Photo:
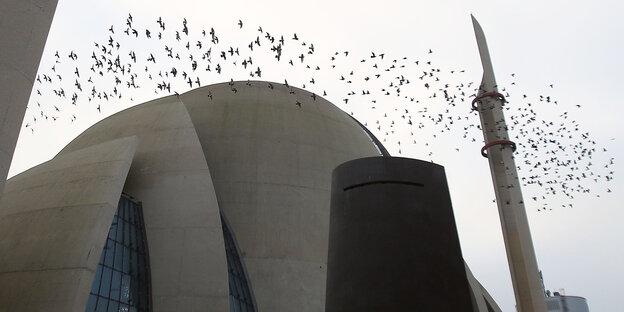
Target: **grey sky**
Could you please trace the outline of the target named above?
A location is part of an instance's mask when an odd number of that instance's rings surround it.
[[[95,41],[106,42],[111,24],[119,34],[129,12],[139,27],[157,27],[155,21],[160,15],[170,28],[181,26],[182,18],[187,18],[191,31],[214,27],[224,42],[245,47],[247,38],[256,34],[259,26],[275,35],[292,36],[295,32],[304,41],[315,44],[319,55],[330,56],[335,51],[350,51],[354,63],[343,62],[344,68],[363,68],[358,62],[375,52],[399,59],[405,56],[412,60],[431,60],[434,66],[443,70],[466,70],[461,76],[446,75],[450,84],[471,81],[478,84],[481,78],[481,67],[469,14],[474,14],[485,31],[499,86],[506,86],[510,91],[509,106],[523,105],[522,93],[534,97],[542,94],[551,96],[560,103],[540,110],[541,118],[557,120],[564,112],[597,142],[597,147],[608,149],[596,156],[597,169],[614,157],[615,180],[608,182],[590,183],[592,192],[578,195],[572,200],[563,196],[549,196],[546,203],[552,210],[538,213],[540,206],[530,198],[542,195],[543,189],[534,186],[523,189],[528,215],[540,268],[543,272],[547,289],[565,288],[565,294],[587,297],[591,311],[609,311],[619,306],[618,295],[623,292],[624,258],[621,199],[622,182],[616,166],[623,151],[621,118],[624,114],[620,90],[624,44],[619,36],[624,27],[621,17],[624,5],[617,1],[527,1],[510,3],[501,1],[315,1],[306,3],[289,1],[96,1],[60,0],[40,67],[42,73],[54,65],[54,53],[81,52],[80,58],[87,59]],[[415,144],[408,128],[397,126],[384,144],[395,155],[425,159],[445,166],[465,259],[472,270],[505,311],[514,311],[514,301],[487,161],[478,154],[482,141],[470,142],[451,131]],[[37,121],[34,133],[23,127],[10,175],[14,175],[52,157],[70,140],[99,119],[135,104],[165,95],[146,88],[133,92],[134,101],[122,100],[102,106],[102,114],[97,112],[93,103],[64,104],[57,123]],[[342,106],[344,88],[335,86],[339,73],[318,76],[319,83],[307,89],[320,94],[327,89],[328,99],[357,117],[382,139],[385,134],[375,132],[374,122],[386,113],[396,118],[394,108],[403,108],[396,98],[380,97],[374,110],[360,97]],[[262,79],[280,82],[286,77],[299,87],[313,76],[309,71],[291,71],[289,67],[276,64],[274,68],[264,65]],[[34,125],[37,101],[43,106],[59,105],[33,96],[24,123]],[[244,73],[232,71],[201,84],[234,79],[247,79]],[[147,43],[133,47],[138,55],[160,47]],[[464,103],[466,115],[476,124],[479,118],[468,109],[470,103]],[[434,102],[423,95],[420,103]],[[245,23],[242,30],[236,25],[239,19]],[[573,208],[562,208],[561,204],[573,203]],[[412,76],[415,83],[420,72],[416,70]],[[273,64],[269,55],[263,64]],[[329,65],[328,60],[318,60],[319,64]],[[70,121],[71,114],[77,116],[75,122]],[[123,43],[132,46],[132,40]]]

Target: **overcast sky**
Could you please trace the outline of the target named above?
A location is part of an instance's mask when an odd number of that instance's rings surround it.
[[[287,78],[292,85],[320,94],[327,90],[326,98],[368,125],[393,155],[430,160],[445,166],[464,257],[476,277],[492,295],[504,311],[514,311],[514,299],[487,160],[479,155],[483,137],[474,127],[465,139],[464,131],[456,125],[447,131],[415,113],[424,110],[448,109],[419,79],[423,71],[413,62],[432,62],[425,70],[440,69],[438,85],[480,84],[482,71],[470,17],[471,12],[478,19],[485,32],[499,86],[510,92],[508,122],[516,109],[532,101],[539,119],[578,128],[597,143],[590,170],[601,178],[586,178],[580,182],[591,191],[573,197],[546,194],[544,187],[533,185],[522,188],[538,261],[547,289],[585,297],[592,311],[611,311],[621,306],[619,295],[624,292],[623,212],[620,203],[623,186],[616,167],[623,152],[621,119],[624,114],[621,91],[624,45],[619,35],[624,29],[622,17],[624,5],[618,1],[380,1],[152,1],[115,1],[59,0],[39,71],[49,74],[55,63],[59,71],[66,70],[67,96],[71,98],[74,67],[80,69],[83,79],[90,74],[88,62],[95,43],[106,44],[113,24],[115,40],[122,43],[121,51],[134,51],[144,65],[151,52],[161,61],[163,41],[169,46],[181,45],[172,37],[160,42],[145,38],[145,29],[151,29],[154,36],[158,30],[157,20],[160,16],[168,27],[167,36],[182,28],[182,19],[187,18],[190,33],[201,39],[200,29],[214,28],[221,43],[214,53],[237,46],[242,52],[255,37],[269,32],[276,37],[283,35],[287,41],[284,48],[293,49],[292,37],[295,33],[306,46],[283,52],[297,63],[299,51],[314,44],[315,52],[306,59],[323,68],[319,71],[288,65],[285,60],[276,63],[271,53],[256,52],[254,67],[262,67],[262,80],[281,82]],[[124,98],[113,101],[89,101],[82,95],[75,105],[51,93],[53,87],[36,86],[44,95],[32,94],[10,173],[14,175],[51,158],[68,142],[93,123],[120,110],[168,94],[156,91],[142,72],[142,89],[124,90]],[[410,64],[401,71],[418,88],[404,87],[406,97],[376,95],[374,104],[369,97],[347,95],[352,90],[358,93],[370,87],[358,77],[374,75],[370,67],[372,53]],[[249,79],[249,71],[240,70],[240,63],[237,68],[224,66],[224,73],[202,76],[202,85],[224,81]],[[469,91],[465,101],[451,107],[453,116],[467,116],[466,124],[479,122],[477,114],[469,110]],[[537,135],[534,127],[518,128],[510,133],[518,143],[527,143]],[[139,38],[123,35],[129,12],[133,17],[133,27],[141,31]],[[401,112],[409,107],[412,123],[422,122],[425,127],[415,130],[405,125]],[[355,71],[352,85],[345,85],[338,78],[349,73]],[[517,157],[521,177],[529,175],[521,158]],[[329,68],[336,51],[340,51],[337,69]],[[77,54],[80,63],[72,63],[67,56],[72,51]],[[569,145],[584,139],[576,135],[564,143]],[[180,92],[188,90],[183,83],[172,87]],[[564,156],[540,154],[535,159]],[[62,63],[56,63],[55,51],[60,53]],[[540,95],[558,103],[539,101]],[[405,104],[412,97],[419,101]],[[605,181],[611,170],[612,181]],[[100,102],[101,114],[95,109]]]

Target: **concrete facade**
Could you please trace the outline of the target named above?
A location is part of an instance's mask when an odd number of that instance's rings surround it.
[[[378,150],[357,122],[324,99],[311,97],[311,93],[281,85],[270,88],[266,82],[236,82],[237,93],[230,84],[220,84],[201,88],[179,96],[170,96],[133,107],[107,118],[88,129],[70,143],[50,162],[50,166],[74,153],[133,135],[137,141],[136,151],[122,189],[142,203],[151,262],[153,311],[192,310],[228,311],[228,281],[225,251],[219,213],[225,215],[237,238],[259,311],[320,311],[324,305],[328,229],[330,173],[340,163],[357,157],[379,155]],[[12,192],[23,174],[8,181],[6,204],[0,208],[3,214],[26,209],[24,205],[12,208],[12,203],[20,201],[27,194]],[[82,286],[78,307],[87,300],[90,284],[85,282]],[[41,227],[62,227],[62,221],[43,218]],[[8,242],[0,252],[27,255],[27,250],[12,250]],[[8,226],[5,237],[16,237],[20,232]],[[113,204],[104,223],[109,223],[115,211]],[[19,301],[13,294],[0,302]],[[35,243],[26,249],[34,252],[40,247]],[[50,310],[65,311],[65,307],[50,306]],[[36,184],[36,177],[23,183]],[[86,280],[93,280],[93,274],[91,270]],[[112,197],[119,199],[120,189]],[[51,276],[50,283],[59,282]],[[99,233],[104,240],[106,232]]]
[[[138,141],[136,137],[128,137],[91,146],[64,154],[12,178],[5,188],[4,197],[0,207],[0,290],[0,311],[84,311],[95,272],[122,190]]]
[[[46,40],[58,0],[38,0],[34,1],[12,0],[2,0],[0,4],[0,94],[3,100],[0,104],[0,201],[25,112]]]

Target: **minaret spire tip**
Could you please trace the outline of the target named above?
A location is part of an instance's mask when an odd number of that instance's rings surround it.
[[[472,21],[476,39],[480,56],[483,69],[483,76],[482,81],[480,87],[480,92],[497,92],[496,82],[489,52],[486,39],[483,30],[478,22],[475,17],[471,14]]]

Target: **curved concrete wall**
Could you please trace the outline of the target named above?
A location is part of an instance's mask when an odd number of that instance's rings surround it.
[[[0,4],[0,94],[2,98],[0,105],[0,200],[2,196],[3,190],[18,136],[43,50],[58,0],[42,0],[34,1],[12,0],[2,0]]]
[[[137,144],[137,137],[130,137],[91,146],[58,156],[9,180],[6,186],[0,209],[0,311],[84,311],[95,272],[122,190]]]
[[[147,238],[149,247],[154,311],[228,311],[228,281],[225,251],[219,211],[210,173],[199,140],[187,111],[176,96],[170,96],[133,107],[107,118],[88,129],[68,145],[60,154],[104,141],[129,135],[137,135],[139,144],[123,191],[142,202]]]
[[[274,83],[270,87],[268,82],[252,81],[217,84],[196,89],[179,96],[187,108],[194,123],[212,174],[219,205],[235,232],[250,278],[259,311],[323,311],[325,304],[325,294],[331,172],[339,163],[366,156],[378,156],[379,152],[361,127],[349,116],[329,102],[306,91]]]
[[[343,163],[333,171],[332,183],[327,286],[326,311],[472,311],[471,295],[459,243],[445,172],[443,166],[420,160],[395,157],[368,157]]]

